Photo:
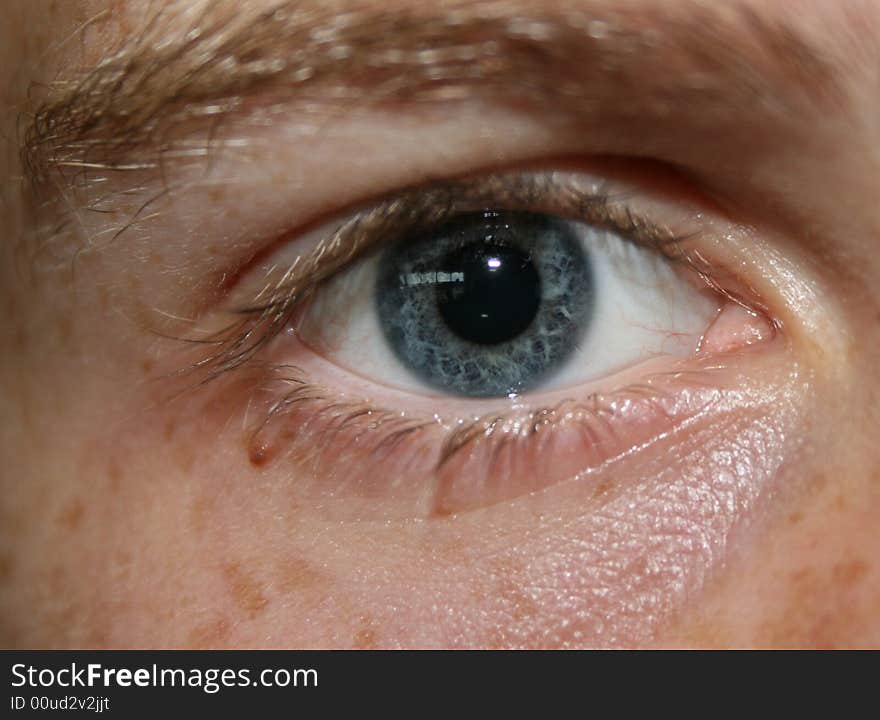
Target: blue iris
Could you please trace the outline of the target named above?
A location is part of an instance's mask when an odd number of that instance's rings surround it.
[[[421,379],[438,390],[465,396],[490,397],[520,393],[535,387],[563,365],[576,348],[589,323],[593,301],[593,280],[589,259],[570,222],[545,214],[510,211],[484,211],[459,214],[432,228],[418,230],[388,248],[381,257],[375,296],[380,323],[387,341],[401,362]]]

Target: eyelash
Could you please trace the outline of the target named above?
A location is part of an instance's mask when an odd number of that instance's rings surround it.
[[[685,251],[685,242],[694,236],[680,236],[637,215],[626,205],[624,193],[611,194],[603,187],[581,187],[575,182],[560,183],[556,174],[549,172],[495,176],[414,189],[383,200],[349,219],[305,257],[299,255],[275,283],[267,283],[249,304],[231,310],[237,320],[213,335],[194,342],[216,346],[216,351],[192,364],[186,371],[202,371],[202,382],[210,381],[244,365],[288,326],[298,309],[324,282],[380,243],[389,244],[408,232],[417,229],[424,231],[461,212],[489,207],[553,213],[613,231],[637,245],[652,248],[672,262],[685,263],[713,290],[741,303],[712,277],[714,269],[700,254]]]
[[[474,457],[488,458],[482,470],[489,479],[501,468],[508,470],[531,462],[556,432],[572,431],[583,443],[585,453],[604,453],[609,456],[627,451],[609,425],[609,418],[629,411],[669,418],[678,413],[674,427],[688,423],[718,398],[699,375],[721,368],[709,359],[697,368],[644,378],[639,384],[616,390],[607,396],[592,395],[579,401],[567,397],[547,407],[501,411],[466,419],[414,418],[316,384],[296,365],[259,363],[258,354],[274,339],[293,326],[297,311],[323,283],[381,243],[392,243],[413,229],[425,230],[458,213],[488,207],[553,213],[616,232],[632,243],[655,250],[671,262],[683,264],[708,289],[753,311],[761,307],[746,290],[741,298],[733,278],[723,278],[721,269],[689,245],[699,245],[700,230],[681,236],[636,214],[627,202],[628,192],[611,192],[606,183],[581,182],[571,173],[531,172],[440,183],[399,193],[355,214],[308,253],[296,257],[274,281],[272,268],[250,303],[232,309],[237,320],[214,335],[195,342],[211,344],[213,351],[182,371],[201,373],[200,385],[253,364],[260,377],[251,399],[266,410],[248,433],[247,452],[252,466],[264,466],[282,454],[299,463],[309,463],[315,477],[330,478],[339,462],[339,442],[363,452],[373,464],[392,463],[385,477],[402,475],[402,464],[416,463],[428,452],[439,447],[433,467],[435,482],[454,474],[458,464],[472,462]],[[660,386],[687,380],[698,388],[684,410],[670,411],[665,404],[674,394]],[[431,507],[431,513],[451,512],[441,504]]]

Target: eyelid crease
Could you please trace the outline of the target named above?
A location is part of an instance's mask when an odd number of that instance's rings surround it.
[[[691,256],[682,246],[690,236],[679,236],[667,228],[641,218],[625,204],[626,192],[609,192],[608,183],[566,172],[544,171],[503,174],[438,183],[408,190],[385,199],[352,216],[306,255],[299,255],[273,280],[274,266],[268,271],[266,280],[251,302],[233,309],[236,320],[212,335],[195,341],[216,348],[213,352],[182,371],[203,371],[205,382],[236,369],[250,360],[269,342],[286,328],[299,308],[322,283],[378,245],[392,243],[411,230],[429,228],[460,212],[489,208],[499,208],[551,212],[578,221],[612,230],[638,245],[652,248],[672,261],[685,261],[717,292],[719,285],[709,281],[711,265],[699,254]]]

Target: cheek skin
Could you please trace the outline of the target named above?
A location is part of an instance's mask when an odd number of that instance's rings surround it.
[[[815,473],[804,478],[809,489],[805,502],[779,516],[779,523],[764,544],[765,562],[758,564],[750,563],[747,550],[732,562],[722,581],[716,584],[690,616],[680,618],[663,640],[663,646],[694,648],[750,647],[830,649],[841,648],[876,648],[880,643],[880,624],[876,615],[880,602],[880,577],[875,560],[880,554],[880,543],[876,538],[876,513],[880,503],[880,473],[867,474],[873,489],[865,493],[863,478],[850,470],[851,475]],[[880,466],[880,458],[873,458],[873,468]]]
[[[376,647],[567,647],[583,645],[635,645],[649,640],[665,620],[701,589],[742,518],[760,519],[764,484],[774,482],[800,400],[796,394],[774,396],[771,403],[752,405],[752,411],[722,413],[670,441],[619,464],[590,483],[565,482],[540,494],[469,513],[422,521],[328,522],[315,507],[297,501],[294,478],[280,479],[254,473],[247,460],[238,410],[229,393],[210,393],[210,402],[169,407],[121,428],[113,437],[88,447],[78,458],[73,494],[55,494],[30,546],[59,548],[53,559],[30,557],[34,582],[24,603],[47,610],[28,630],[41,644],[105,646]],[[775,365],[771,386],[787,385]]]
[[[788,473],[793,492],[780,492],[765,535],[748,540],[730,559],[729,568],[691,613],[679,616],[663,637],[663,645],[680,647],[851,648],[867,649],[880,647],[880,565],[880,536],[876,531],[880,500],[880,452],[857,428],[877,426],[876,405],[871,402],[871,384],[877,370],[870,333],[866,333],[852,376],[862,378],[869,401],[867,408],[833,385],[817,398],[816,407],[822,408],[822,418],[811,438],[812,449]]]

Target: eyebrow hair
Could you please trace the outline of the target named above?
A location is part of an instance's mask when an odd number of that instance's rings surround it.
[[[673,6],[647,1],[623,6],[607,0],[555,1],[536,6],[520,0],[407,4],[391,9],[376,2],[317,2],[282,0],[260,9],[227,0],[216,0],[197,10],[179,0],[156,5],[138,32],[120,38],[118,46],[86,73],[57,80],[30,118],[21,151],[26,172],[36,182],[55,171],[90,169],[140,169],[158,164],[144,153],[186,151],[185,136],[199,129],[212,134],[221,119],[270,107],[305,113],[324,108],[358,105],[380,107],[409,102],[449,102],[467,98],[598,115],[607,120],[638,115],[667,115],[683,108],[710,121],[732,114],[766,117],[838,104],[845,98],[839,65],[786,15],[761,13],[738,2],[711,7],[686,0]]]

